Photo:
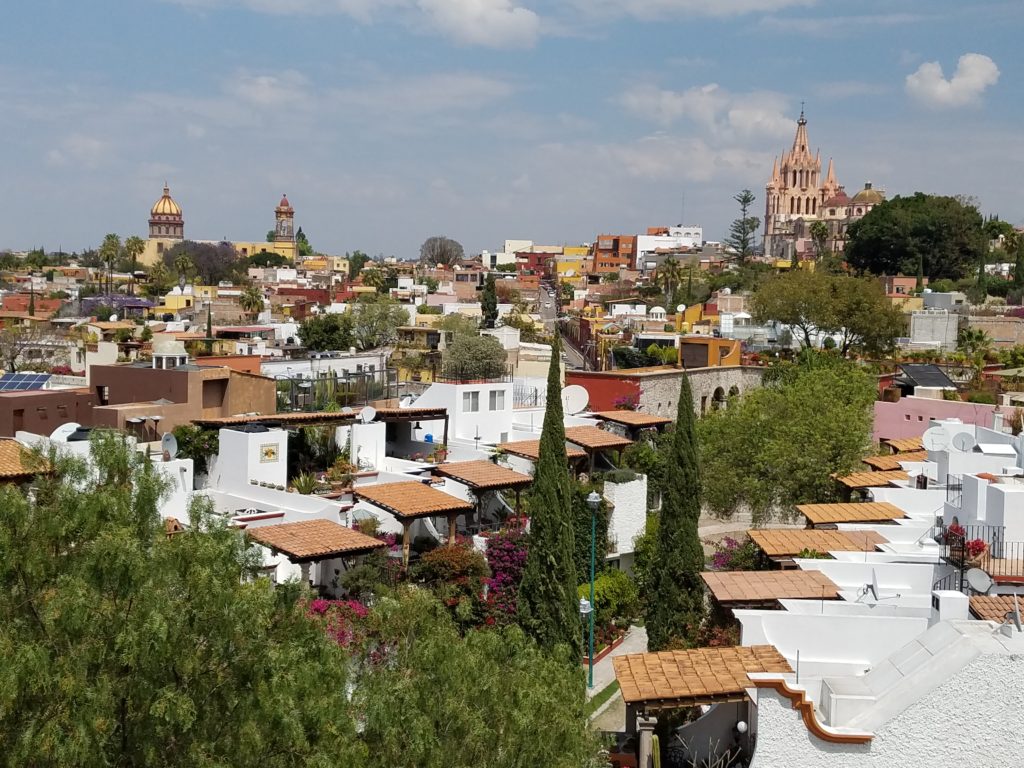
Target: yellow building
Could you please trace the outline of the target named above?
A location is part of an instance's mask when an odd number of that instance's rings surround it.
[[[322,255],[318,254],[307,258],[302,262],[301,266],[308,271],[338,273],[347,275],[349,270],[349,262],[347,258],[343,257]]]
[[[139,258],[140,265],[150,266],[162,260],[166,252],[185,239],[182,207],[170,196],[169,187],[165,185],[162,196],[151,208],[149,223],[149,237],[145,242],[145,247]],[[263,251],[277,254],[291,261],[295,260],[297,249],[294,237],[294,210],[284,195],[275,211],[275,236],[273,242],[251,242],[231,241],[239,257],[245,258]],[[221,242],[212,240],[201,240],[195,242]]]

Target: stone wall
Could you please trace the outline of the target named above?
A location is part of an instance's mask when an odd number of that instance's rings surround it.
[[[692,390],[695,414],[702,415],[714,407],[716,401],[723,402],[731,393],[742,394],[761,385],[764,368],[749,366],[729,366],[685,370]],[[646,375],[640,379],[640,410],[649,413],[674,418],[678,401],[681,371],[673,370],[659,375]]]

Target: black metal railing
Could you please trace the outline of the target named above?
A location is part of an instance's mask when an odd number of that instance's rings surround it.
[[[484,382],[490,383],[499,382],[511,382],[513,377],[511,366],[493,367],[481,365],[458,365],[449,363],[444,365],[435,377],[435,381],[447,383]]]
[[[949,474],[947,477],[946,490],[946,502],[959,508],[962,504],[962,492],[963,490],[962,475]]]
[[[942,557],[957,570],[962,573],[971,568],[981,568],[997,581],[1011,582],[1016,581],[1024,582],[1024,541],[1006,541],[1004,526],[966,525],[954,524],[940,527],[936,539],[941,548]]]
[[[547,391],[546,387],[539,387],[522,383],[515,383],[513,387],[513,404],[514,408],[546,407],[547,399]]]

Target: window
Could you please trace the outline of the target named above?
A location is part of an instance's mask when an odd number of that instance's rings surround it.
[[[495,411],[504,410],[505,406],[505,394],[504,390],[494,390],[489,393],[489,411]]]
[[[463,392],[463,412],[479,412],[479,391]]]

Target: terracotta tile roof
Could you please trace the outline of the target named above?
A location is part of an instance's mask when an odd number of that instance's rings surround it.
[[[626,704],[644,702],[648,706],[689,706],[717,701],[740,700],[745,697],[745,689],[754,687],[747,674],[765,672],[788,673],[793,671],[785,658],[771,645],[723,647],[622,655],[613,659],[614,671]]]
[[[735,602],[745,603],[774,601],[780,599],[834,599],[838,597],[838,588],[823,572],[799,570],[752,571],[713,571],[700,574],[717,601],[722,603]]]
[[[799,555],[804,550],[814,551],[823,554],[833,551],[874,551],[878,544],[888,542],[883,536],[872,530],[840,532],[835,530],[813,529],[752,529],[747,532],[752,541],[770,557],[791,557]]]
[[[585,425],[567,428],[565,432],[567,440],[590,450],[606,450],[611,449],[615,450],[628,447],[633,441],[594,426]]]
[[[894,482],[905,481],[909,478],[907,472],[900,470],[890,470],[891,471],[856,472],[842,476],[834,475],[835,480],[849,489],[860,489],[887,486]]]
[[[667,417],[658,416],[651,414],[627,410],[615,410],[611,411],[593,412],[593,416],[603,420],[632,427],[650,427],[663,425],[672,423],[672,419]]]
[[[211,428],[269,423],[294,424],[338,423],[353,422],[358,418],[361,409],[353,409],[351,413],[322,411],[263,414],[252,416],[234,416],[192,420],[194,424]],[[436,408],[376,408],[376,419],[381,421],[396,420],[443,419],[448,412],[444,407]]]
[[[892,448],[894,452],[898,453],[919,451],[923,449],[922,437],[914,437],[916,438],[892,439],[881,441]]]
[[[400,518],[414,518],[446,514],[450,512],[468,512],[474,509],[473,504],[422,483],[413,481],[357,486],[353,490],[353,496],[385,509]]]
[[[862,503],[842,503],[797,505],[796,510],[807,518],[808,522],[814,525],[834,523],[871,522],[883,522],[906,518],[905,513],[893,504],[886,502],[866,502]]]
[[[973,615],[982,620],[994,621],[1001,624],[1004,620],[1006,613],[1014,611],[1014,602],[1013,595],[976,595],[970,597],[970,610]],[[1020,610],[1024,615],[1024,596],[1018,596]]]
[[[9,479],[26,477],[50,470],[48,462],[18,441],[12,438],[0,438],[0,479]]]
[[[334,556],[366,552],[386,546],[384,542],[329,520],[317,519],[280,524],[261,526],[245,530],[248,537],[258,543],[280,552],[294,561],[328,558]]]
[[[434,469],[436,474],[456,480],[476,489],[482,490],[523,487],[532,484],[532,477],[498,465],[486,460],[473,461],[441,464]]]
[[[913,451],[896,454],[866,457],[862,461],[874,470],[879,471],[888,471],[901,469],[901,462],[928,461],[928,452],[923,450],[921,451]]]
[[[535,461],[539,458],[539,454],[540,440],[527,440],[502,443],[496,445],[497,449],[508,453]],[[585,452],[575,447],[567,447],[567,454],[569,459],[582,458],[586,456]]]

